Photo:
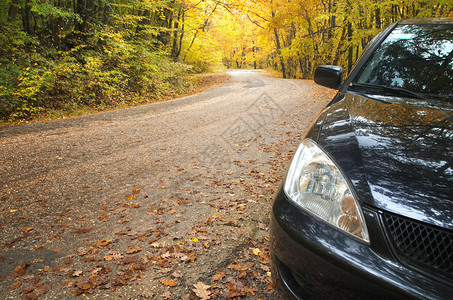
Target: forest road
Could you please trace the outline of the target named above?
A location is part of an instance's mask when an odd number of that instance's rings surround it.
[[[258,71],[231,70],[228,83],[193,96],[126,109],[61,120],[0,128],[0,294],[4,299],[23,297],[45,299],[90,298],[99,299],[124,298],[187,299],[191,297],[213,299],[243,296],[248,299],[278,299],[278,295],[270,285],[268,235],[269,214],[273,197],[280,184],[292,154],[315,117],[331,98],[334,92],[320,87],[308,80],[290,80],[270,78]]]

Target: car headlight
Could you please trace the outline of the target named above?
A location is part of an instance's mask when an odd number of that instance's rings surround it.
[[[288,172],[284,186],[284,190],[290,200],[303,210],[305,210],[331,225],[366,242],[369,242],[369,237],[365,222],[360,208],[352,192],[352,189],[339,169],[326,153],[311,140],[305,139],[298,148],[295,154]]]

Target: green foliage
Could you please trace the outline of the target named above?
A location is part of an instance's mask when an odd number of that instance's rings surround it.
[[[191,88],[192,83],[188,78],[196,68],[167,54],[174,39],[182,40],[183,33],[175,30],[174,26],[181,18],[181,12],[177,20],[173,7],[177,7],[178,1],[109,0],[39,1],[31,0],[4,1],[0,6],[0,120],[28,119],[51,111],[54,116],[81,110],[85,107],[103,109],[120,105],[141,103],[181,94]]]
[[[67,22],[74,19],[78,22],[82,22],[83,21],[79,15],[60,7],[55,6],[48,2],[41,2],[39,3],[34,3],[31,7],[31,12],[35,13],[36,15],[45,19],[61,19]]]

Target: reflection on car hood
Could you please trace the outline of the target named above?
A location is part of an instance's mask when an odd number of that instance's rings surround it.
[[[380,209],[443,227],[453,229],[453,167],[452,163],[453,141],[453,111],[431,107],[410,105],[404,102],[388,103],[372,100],[356,95],[347,94],[344,100],[332,105],[325,116],[318,142],[331,154],[354,185],[360,201]]]

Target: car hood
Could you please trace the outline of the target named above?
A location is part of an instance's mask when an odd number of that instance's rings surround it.
[[[452,163],[453,141],[453,110],[429,106],[424,103],[414,103],[414,99],[391,98],[391,103],[347,93],[344,99],[330,106],[324,113],[324,117],[318,132],[318,142],[334,159],[353,184],[360,202],[378,209],[394,213],[453,230],[453,168]]]

